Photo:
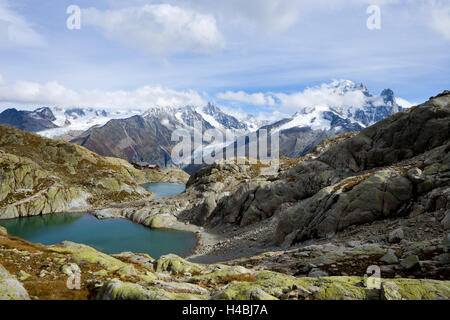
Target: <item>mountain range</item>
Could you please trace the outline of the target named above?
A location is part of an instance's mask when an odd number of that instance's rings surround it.
[[[280,152],[282,156],[294,158],[304,155],[327,137],[350,132],[358,132],[388,116],[405,109],[396,102],[394,92],[390,89],[383,90],[380,95],[372,95],[364,84],[341,79],[326,85],[326,89],[338,98],[336,103],[314,104],[296,108],[298,111],[291,117],[274,122],[260,121],[251,115],[238,119],[209,102],[206,106],[191,106],[168,108],[154,108],[146,110],[100,110],[92,108],[70,108],[50,107],[40,108],[34,111],[20,111],[9,109],[0,114],[0,124],[13,126],[27,131],[36,132],[43,136],[51,138],[62,138],[85,147],[101,155],[118,157],[131,161],[144,161],[164,166],[186,166],[189,173],[197,170],[198,166],[190,166],[192,158],[187,158],[182,165],[173,163],[171,159],[171,151],[178,141],[171,141],[172,133],[178,129],[183,129],[192,134],[196,131],[195,122],[201,123],[203,132],[209,129],[216,129],[225,134],[236,137],[244,136],[256,131],[259,135],[261,129],[268,129],[269,135],[280,133]],[[203,153],[216,151],[232,144],[235,139],[221,143],[203,141]],[[346,99],[350,96],[359,98],[355,101]],[[194,153],[194,157],[202,156],[202,153]]]

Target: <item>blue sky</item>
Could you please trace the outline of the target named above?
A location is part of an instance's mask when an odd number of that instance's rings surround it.
[[[412,102],[421,102],[450,87],[450,2],[435,0],[318,0],[314,1],[298,0],[216,0],[178,0],[156,1],[134,0],[127,1],[111,0],[86,1],[68,0],[18,1],[0,0],[0,108],[12,105],[75,105],[149,107],[213,101],[230,109],[256,113],[280,112],[286,115],[295,110],[296,104],[289,106],[270,99],[281,94],[295,94],[335,79],[347,79],[365,84],[373,94],[379,94],[383,88],[392,88],[397,96]],[[68,30],[66,8],[71,5],[78,5],[81,9],[81,30]],[[381,30],[369,30],[365,24],[370,15],[366,11],[369,5],[378,5],[381,11]]]

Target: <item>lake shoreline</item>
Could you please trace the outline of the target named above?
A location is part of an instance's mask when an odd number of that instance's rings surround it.
[[[168,223],[164,222],[160,227],[153,227],[146,224],[144,220],[135,219],[123,213],[130,208],[145,208],[152,201],[161,202],[165,207],[166,201],[183,193],[185,190],[181,191],[180,186],[186,186],[180,183],[160,182],[153,182],[154,186],[160,184],[164,187],[165,185],[172,184],[177,186],[178,190],[176,194],[165,194],[159,197],[157,192],[151,191],[152,197],[143,200],[118,203],[99,208],[94,208],[90,210],[50,213],[44,216],[60,216],[65,214],[84,215],[90,215],[101,221],[104,220],[116,219],[125,220],[152,230],[188,232],[193,234],[195,238],[195,244],[184,257],[189,260],[204,261],[211,263],[221,262],[233,259],[237,256],[250,256],[255,252],[246,240],[241,239],[242,243],[238,254],[226,237],[220,235],[224,230],[206,230],[202,227],[186,222],[180,221],[177,217],[173,217]],[[236,236],[232,230],[227,230],[228,235],[232,237]],[[14,220],[28,217],[19,217],[5,220]],[[146,183],[144,187],[148,190],[149,183]],[[155,215],[160,217],[160,214]]]
[[[148,254],[155,258],[169,254],[174,254],[184,257],[190,256],[198,243],[198,237],[190,230],[177,230],[173,229],[161,230],[154,230],[123,217],[116,217],[108,219],[99,219],[90,212],[81,212],[77,213],[53,214],[39,216],[25,217],[0,221],[0,226],[4,227],[10,235],[22,238],[32,243],[47,245],[56,245],[66,241],[87,245],[107,254],[118,254],[124,252],[134,252]]]

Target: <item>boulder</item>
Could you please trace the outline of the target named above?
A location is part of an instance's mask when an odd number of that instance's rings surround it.
[[[117,270],[116,273],[118,275],[122,278],[129,276],[137,275],[137,272],[135,268],[131,265],[127,265]]]
[[[61,268],[61,272],[66,275],[69,276],[71,276],[75,274],[80,274],[81,272],[81,271],[78,265],[74,263],[68,263],[70,264],[63,265]]]
[[[265,291],[261,288],[250,283],[233,283],[228,285],[213,293],[212,298],[215,300],[278,300],[277,298],[271,295]]]
[[[14,277],[0,264],[0,300],[31,300],[27,292],[21,283]]]
[[[121,260],[126,262],[140,265],[149,270],[153,271],[154,267],[153,264],[155,260],[147,254],[144,254],[140,253],[136,254],[131,252],[122,252],[124,253],[114,254],[112,255],[113,257]]]
[[[209,291],[206,289],[200,286],[190,283],[174,282],[170,282],[158,280],[151,280],[147,282],[147,285],[155,286],[169,292],[183,293],[199,295],[209,295]]]
[[[99,300],[196,300],[201,299],[201,296],[185,293],[177,293],[166,291],[155,286],[151,287],[145,287],[135,283],[123,282],[117,279],[114,279],[109,281],[101,287],[97,294],[96,299]]]
[[[358,225],[392,217],[404,215],[402,208],[413,197],[413,187],[411,182],[396,170],[385,169],[373,174],[368,174],[344,179],[339,183],[323,189],[310,198],[304,200],[282,212],[276,232],[276,240],[279,245],[286,240],[294,243],[316,238],[327,237],[354,225]]]
[[[392,252],[389,252],[383,256],[380,260],[382,262],[389,264],[395,264],[399,261],[396,255]]]
[[[200,273],[205,268],[201,265],[189,262],[173,254],[169,254],[161,257],[154,262],[156,272],[169,272],[175,275],[190,274]]]
[[[443,246],[445,251],[448,252],[450,248],[450,233],[449,233],[445,235],[444,234],[444,238],[442,242],[442,246]]]
[[[402,296],[399,291],[399,287],[393,282],[389,281],[383,281],[381,284],[381,298],[384,300],[402,300]]]
[[[445,253],[438,255],[434,257],[433,258],[434,261],[438,262],[438,263],[446,266],[450,265],[450,253]]]
[[[445,231],[446,230],[450,230],[450,210],[447,210],[447,211],[444,218],[443,219],[441,223]]]
[[[389,233],[388,239],[389,243],[399,243],[400,241],[404,239],[404,232],[402,228],[399,228]]]
[[[322,270],[318,268],[314,268],[309,272],[308,277],[327,277],[328,275],[328,273],[327,272]]]
[[[24,281],[25,281],[31,277],[31,275],[26,272],[22,270],[21,270],[18,275],[19,276],[19,280],[23,282]]]
[[[406,270],[409,270],[419,266],[419,259],[417,255],[410,255],[400,261],[400,265]]]
[[[110,271],[114,271],[119,269],[127,265],[127,264],[115,258],[104,253],[98,251],[86,245],[76,243],[68,241],[61,242],[61,244],[49,247],[50,251],[66,254],[70,254],[73,260],[77,263],[88,263],[97,264],[105,268]]]
[[[407,174],[408,178],[413,182],[417,184],[422,182],[424,179],[422,170],[421,170],[418,168],[413,168],[409,170]]]
[[[161,229],[168,228],[178,220],[172,215],[164,214],[160,214],[151,219],[150,228],[155,229]]]
[[[216,207],[217,205],[216,198],[214,194],[210,193],[206,193],[204,196],[204,202],[199,205],[193,208],[191,212],[192,219],[192,223],[193,223],[200,226],[205,224]]]

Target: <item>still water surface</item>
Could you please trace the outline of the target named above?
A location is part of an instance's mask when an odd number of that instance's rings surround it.
[[[168,253],[172,253],[182,256],[187,256],[195,245],[196,237],[193,233],[162,230],[152,230],[127,220],[115,219],[101,221],[88,214],[58,214],[15,219],[11,220],[0,220],[0,225],[6,227],[9,234],[23,238],[31,242],[49,245],[58,243],[67,240],[88,245],[108,254],[130,251],[137,253],[146,253],[155,258]],[[144,186],[155,193],[157,198],[161,198],[183,192],[184,185],[164,183]]]

